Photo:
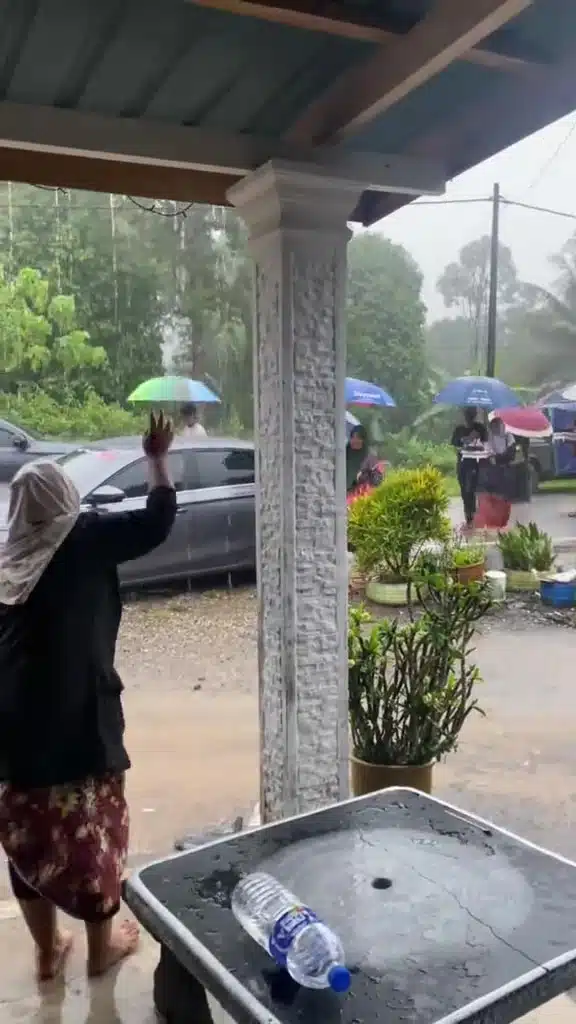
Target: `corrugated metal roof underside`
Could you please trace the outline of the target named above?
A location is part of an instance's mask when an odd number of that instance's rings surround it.
[[[294,117],[336,77],[371,51],[371,45],[206,9],[178,0],[11,0],[0,0],[0,98],[16,102],[53,106],[125,117],[147,117],[188,125],[204,125],[229,130],[278,136],[291,124]]]
[[[337,77],[371,55],[377,45],[203,8],[181,0],[0,0],[0,100],[36,105],[46,105],[118,117],[141,118],[280,138]],[[351,149],[401,153],[413,147],[421,137],[474,109],[474,104],[504,91],[515,74],[460,60],[403,99],[345,143]],[[576,46],[576,0],[535,0],[523,13],[481,45],[515,57],[553,65]],[[429,9],[433,0],[343,0],[386,28],[405,32]],[[560,96],[556,117],[576,106],[576,75],[573,95]],[[514,141],[514,125],[510,123],[508,136],[501,144]]]
[[[180,0],[33,0],[0,0],[0,99],[89,111],[113,116],[153,118],[188,125],[203,125],[226,130],[275,136],[284,133],[304,109],[341,73],[370,54],[374,45],[198,7]],[[501,81],[499,71],[459,62],[398,105],[349,144],[356,148],[401,149],[435,118],[460,108]],[[576,35],[576,2],[572,0],[536,0],[533,6],[485,44],[497,50],[551,61]],[[356,0],[355,6],[383,24],[405,28],[426,11],[430,0]]]

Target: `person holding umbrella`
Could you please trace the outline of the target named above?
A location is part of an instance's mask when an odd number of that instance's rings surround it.
[[[463,459],[463,449],[476,447],[486,443],[488,437],[486,427],[477,419],[477,410],[475,406],[466,406],[462,411],[464,422],[457,425],[454,429],[451,440],[451,445],[457,449],[457,474],[463,506],[466,526],[471,528],[476,511],[476,488],[478,476],[478,465],[475,459]]]
[[[516,455],[516,441],[500,417],[494,416],[489,423],[488,438],[486,446],[489,457],[480,468],[477,487],[479,495],[478,511],[474,520],[475,527],[479,529],[505,529],[510,520],[514,481],[511,467]]]
[[[377,486],[383,480],[383,468],[376,455],[369,448],[367,430],[361,423],[352,428],[346,449],[346,481],[347,499],[353,498]]]
[[[198,416],[197,406],[193,403],[185,403],[180,410],[180,414],[182,426],[179,432],[180,436],[192,439],[199,438],[208,436],[205,428],[201,423]]]

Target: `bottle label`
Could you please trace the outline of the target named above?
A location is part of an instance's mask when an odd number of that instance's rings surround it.
[[[297,934],[305,927],[318,922],[318,918],[309,908],[299,905],[292,908],[280,917],[274,927],[269,942],[269,953],[280,966],[285,967],[289,950]]]

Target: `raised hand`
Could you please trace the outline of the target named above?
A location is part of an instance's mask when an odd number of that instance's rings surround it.
[[[146,455],[150,458],[156,459],[163,458],[167,453],[172,443],[174,434],[171,420],[161,412],[157,415],[151,411],[149,424],[148,428],[143,438],[143,448]]]

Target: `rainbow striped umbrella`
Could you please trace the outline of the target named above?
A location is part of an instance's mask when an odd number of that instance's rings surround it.
[[[180,405],[188,403],[201,404],[211,404],[220,403],[220,398],[202,382],[184,377],[167,375],[163,377],[152,378],[140,384],[130,395],[128,400],[132,402],[158,406],[171,405]]]

